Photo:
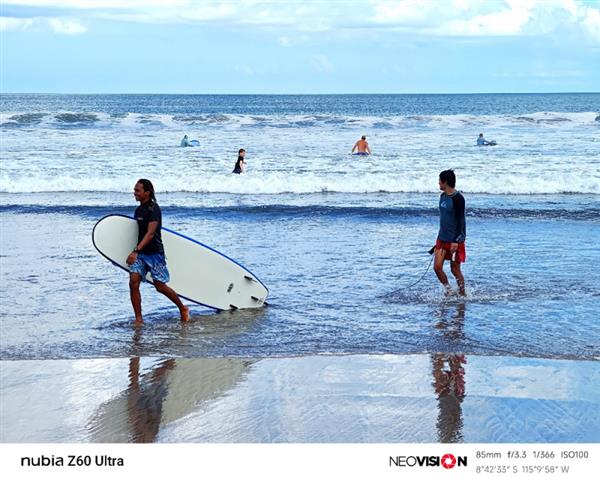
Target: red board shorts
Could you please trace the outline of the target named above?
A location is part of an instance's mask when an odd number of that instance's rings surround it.
[[[435,248],[438,249],[442,249],[446,251],[445,260],[452,260],[451,247],[452,243],[448,242],[444,242],[437,238]],[[456,262],[463,263],[466,261],[466,249],[465,242],[459,242],[457,252],[456,256],[457,258]]]

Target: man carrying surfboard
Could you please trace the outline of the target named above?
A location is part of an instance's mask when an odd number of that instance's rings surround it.
[[[171,300],[179,309],[182,321],[189,321],[189,310],[181,301],[176,292],[166,284],[170,279],[166,263],[161,235],[162,219],[161,209],[157,203],[152,183],[146,179],[139,179],[134,188],[135,199],[141,203],[135,210],[134,217],[138,225],[138,238],[137,245],[127,258],[127,263],[130,268],[130,296],[135,315],[135,324],[143,324],[141,304],[140,284],[149,271],[156,290]]]
[[[439,280],[450,294],[451,288],[443,268],[445,260],[451,260],[451,271],[456,279],[459,289],[459,294],[465,297],[465,286],[464,277],[461,271],[461,263],[466,262],[466,251],[465,244],[466,234],[465,211],[465,200],[461,193],[455,189],[456,177],[453,170],[445,170],[439,174],[439,187],[442,192],[439,200],[440,220],[440,227],[434,250],[434,270]]]

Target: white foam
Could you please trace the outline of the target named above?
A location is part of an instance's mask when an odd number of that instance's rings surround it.
[[[196,126],[241,128],[252,126],[283,128],[290,127],[329,128],[333,127],[344,128],[396,128],[400,129],[414,127],[445,128],[461,128],[466,126],[511,127],[531,125],[560,128],[587,125],[600,125],[596,119],[600,114],[599,112],[568,113],[564,112],[537,112],[519,115],[474,115],[470,114],[438,115],[373,116],[315,115],[298,114],[294,115],[253,115],[231,114],[144,114],[131,112],[115,117],[103,112],[78,113],[73,111],[63,111],[55,113],[48,113],[40,123],[33,123],[29,126],[42,127],[54,127],[69,124],[76,127],[78,122],[66,123],[60,120],[60,115],[93,115],[98,119],[92,123],[99,127],[111,126],[128,128],[135,127],[150,128],[157,125],[177,129]],[[21,124],[15,118],[24,113],[14,112],[2,112],[0,116],[0,125]],[[81,120],[82,124],[89,125],[90,121]]]
[[[548,194],[567,193],[600,194],[600,141],[597,134],[600,125],[594,113],[583,113],[535,113],[522,120],[516,117],[467,115],[402,117],[391,118],[300,115],[264,117],[245,115],[198,115],[202,118],[217,118],[211,125],[190,125],[169,115],[131,113],[119,118],[99,113],[97,121],[85,126],[54,127],[55,115],[42,116],[40,126],[0,128],[2,143],[2,167],[0,171],[0,193],[97,191],[130,192],[134,181],[143,176],[153,179],[159,191],[170,192],[261,194],[338,192],[343,193],[406,192],[437,192],[437,175],[441,170],[453,168],[457,171],[459,189],[469,193],[520,194]],[[367,134],[374,156],[359,158],[347,154],[360,134]],[[241,176],[231,174],[239,147],[247,148],[248,173]],[[497,139],[499,146],[485,148],[475,147],[476,134],[483,129],[488,139]],[[202,147],[182,148],[178,145],[184,133],[199,139]],[[495,127],[469,124],[473,121],[494,121]],[[3,113],[0,118],[10,122],[14,113]],[[419,127],[396,128],[412,122]],[[391,128],[377,126],[389,123],[396,125]],[[265,123],[274,127],[252,127]]]
[[[217,193],[252,194],[273,194],[290,193],[299,194],[329,192],[346,193],[431,193],[437,191],[430,175],[401,178],[391,178],[379,173],[361,177],[347,175],[335,177],[315,174],[307,174],[291,177],[284,173],[273,173],[237,175],[225,173],[214,175],[203,174],[195,177],[176,175],[164,175],[153,178],[156,189],[165,192]],[[573,174],[554,178],[550,175],[533,178],[516,175],[503,175],[501,187],[496,186],[499,178],[489,175],[483,176],[461,175],[460,190],[467,193],[523,194],[554,194],[567,193],[600,194],[600,179],[591,180],[583,174]],[[24,177],[17,180],[11,180],[5,175],[0,176],[0,192],[7,193],[50,192],[75,192],[80,191],[101,192],[105,191],[129,193],[138,175],[128,174],[120,178],[110,177],[84,178],[71,176],[46,177]]]

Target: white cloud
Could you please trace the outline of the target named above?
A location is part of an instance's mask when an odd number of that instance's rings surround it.
[[[330,73],[334,71],[334,67],[332,63],[328,59],[325,55],[317,55],[311,59],[311,63],[315,69],[321,72]]]
[[[35,26],[38,29],[45,26],[50,28],[53,32],[60,34],[75,35],[85,33],[88,29],[77,20],[72,19],[50,18],[39,18],[41,17],[29,18],[0,17],[0,32],[11,31],[20,31],[27,30]]]
[[[586,32],[596,40],[600,41],[600,11],[590,7],[586,9],[584,20],[583,18],[582,24],[586,30]]]
[[[532,10],[534,6],[534,0],[505,0],[510,8],[497,12],[484,15],[479,15],[467,20],[453,20],[443,25],[437,29],[437,34],[468,36],[510,36],[524,33],[525,27],[532,17]]]
[[[141,8],[133,9],[128,9],[124,12],[120,12],[116,9],[106,13],[98,13],[101,18],[142,23],[166,24],[171,23],[198,23],[219,22],[226,21],[235,22],[239,21],[236,5],[231,3],[218,4],[208,3],[194,3],[187,5],[181,4],[186,2],[179,2],[174,6],[167,2],[155,6],[149,5],[145,5]]]
[[[0,17],[0,32],[9,31],[14,31],[25,30],[31,27],[35,23],[35,19],[31,18],[18,18],[4,17]]]
[[[305,34],[297,34],[292,37],[287,35],[281,36],[278,40],[281,46],[290,47],[300,45],[309,41],[311,37]]]
[[[375,0],[360,2],[349,0],[326,2],[319,0],[307,0],[303,2],[246,0],[233,1],[195,0],[2,0],[4,6],[16,8],[27,6],[30,12],[39,7],[39,14],[31,17],[67,17],[78,18],[78,25],[65,23],[76,20],[61,20],[55,30],[70,34],[81,33],[85,28],[80,22],[99,18],[107,20],[157,24],[200,23],[224,23],[252,28],[265,28],[277,32],[277,41],[283,46],[293,46],[302,32],[320,32],[361,28],[393,30],[409,34],[433,36],[468,36],[473,37],[492,36],[544,35],[567,28],[584,33],[594,42],[600,41],[600,3],[586,0],[454,0],[450,1],[418,0]],[[5,30],[29,28],[28,19],[2,20],[0,27]],[[51,14],[54,8],[63,9],[57,14]]]
[[[440,11],[440,3],[423,0],[404,0],[398,1],[378,0],[373,2],[374,10],[374,14],[371,19],[374,23],[379,23],[413,24],[416,22],[421,22],[425,20],[431,20],[433,11]]]
[[[57,18],[52,18],[48,20],[50,26],[55,33],[70,35],[76,35],[85,33],[88,29],[77,20],[69,20]]]
[[[253,68],[247,65],[242,65],[244,66],[236,66],[236,71],[237,71],[244,74],[244,75],[251,76],[255,74],[255,72]]]
[[[469,10],[471,7],[469,0],[453,0],[452,5],[456,8],[463,10]]]
[[[561,3],[562,7],[567,11],[573,16],[577,16],[577,4],[575,0],[562,0]]]
[[[60,8],[89,9],[108,8],[131,9],[139,8],[142,6],[155,6],[168,5],[174,7],[181,5],[186,5],[191,2],[188,0],[146,0],[142,1],[138,0],[3,0],[3,3],[9,5],[39,7],[55,7]]]

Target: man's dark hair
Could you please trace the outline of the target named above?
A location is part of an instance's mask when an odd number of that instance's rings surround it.
[[[245,152],[245,149],[241,148],[240,150],[239,148],[238,155],[242,153],[243,152]]]
[[[364,134],[361,138],[362,140],[366,140],[366,136]]]
[[[456,183],[456,177],[454,171],[451,169],[447,170],[445,170],[440,173],[439,178],[440,179],[442,183],[446,183],[450,187],[454,188]]]
[[[152,193],[151,194],[151,201],[156,204],[156,200],[155,193],[153,185],[150,180],[146,179],[139,179],[137,182],[141,184],[143,187],[144,191]]]

